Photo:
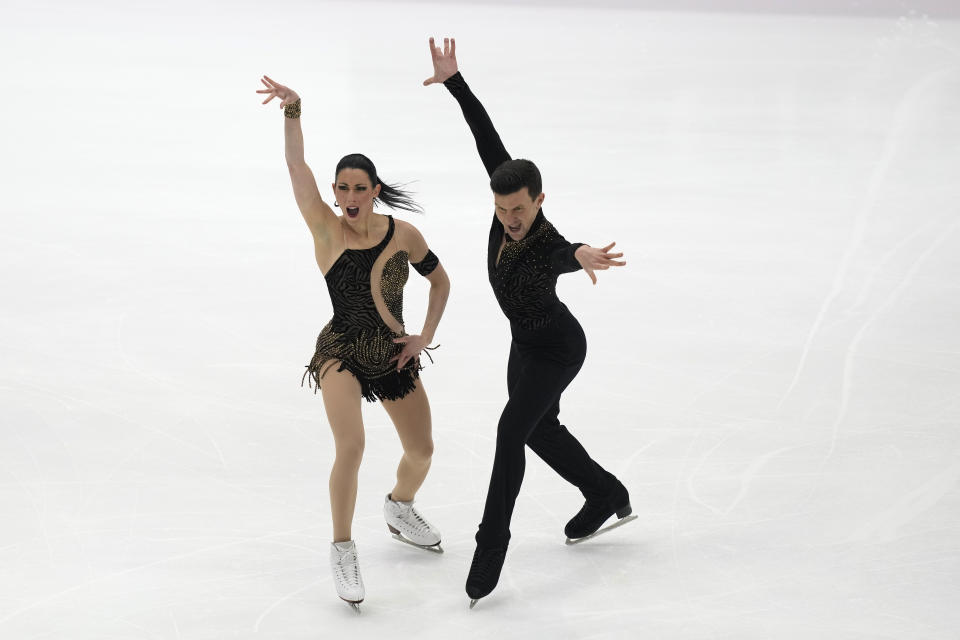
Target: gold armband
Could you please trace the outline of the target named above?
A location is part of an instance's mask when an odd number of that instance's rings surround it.
[[[299,98],[296,102],[286,105],[283,110],[286,118],[296,119],[300,117],[301,113],[301,101]]]

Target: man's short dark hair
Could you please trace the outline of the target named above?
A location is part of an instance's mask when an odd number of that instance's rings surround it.
[[[542,191],[542,181],[540,172],[534,163],[525,159],[512,159],[504,162],[498,166],[491,176],[490,181],[490,187],[495,194],[508,195],[526,187],[531,199],[535,199]]]

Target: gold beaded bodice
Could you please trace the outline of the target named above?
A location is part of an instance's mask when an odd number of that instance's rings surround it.
[[[381,278],[380,289],[384,302],[391,315],[402,325],[403,289],[408,278],[409,272],[408,261],[409,257],[407,251],[398,251],[388,259],[384,266]]]

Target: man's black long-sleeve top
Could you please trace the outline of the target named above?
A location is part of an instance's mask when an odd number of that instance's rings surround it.
[[[503,225],[494,214],[489,234],[487,263],[489,280],[501,309],[509,320],[516,338],[517,328],[524,333],[552,327],[560,315],[570,315],[569,311],[556,295],[557,276],[582,268],[573,254],[582,243],[569,244],[544,216],[541,208],[524,238],[514,242],[505,232]],[[482,161],[489,176],[502,163],[511,159],[486,111],[458,72],[443,83],[458,102],[474,137]]]

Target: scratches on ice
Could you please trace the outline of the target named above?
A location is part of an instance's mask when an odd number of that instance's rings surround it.
[[[804,342],[798,364],[778,406],[780,410],[798,384],[810,355],[814,341],[825,321],[829,310],[845,286],[853,259],[861,247],[870,218],[876,207],[878,198],[899,150],[902,139],[910,127],[922,114],[929,92],[951,74],[952,70],[939,70],[928,74],[916,82],[907,92],[898,104],[893,123],[885,139],[882,151],[871,173],[863,203],[858,212],[850,238],[833,278],[830,289],[820,306]]]

